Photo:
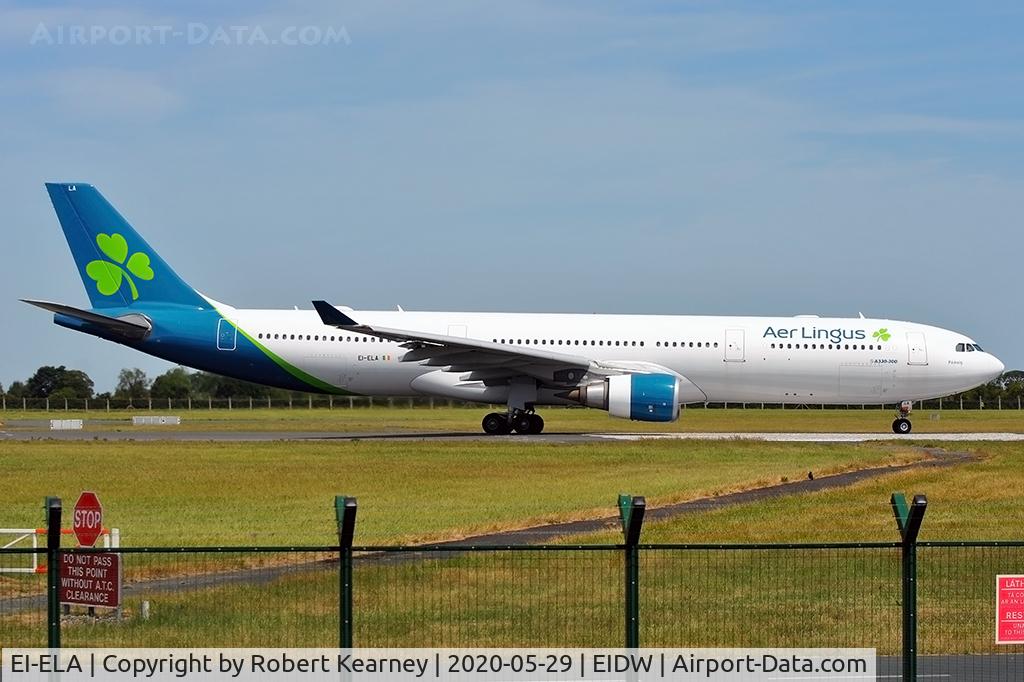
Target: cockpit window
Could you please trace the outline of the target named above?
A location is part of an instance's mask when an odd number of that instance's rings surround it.
[[[977,344],[973,344],[973,348],[977,351],[982,352],[984,352],[982,348]]]
[[[967,352],[974,352],[974,345],[972,344],[966,344],[966,348]]]
[[[966,348],[966,344],[962,343],[958,343],[955,348],[956,352],[965,352]]]

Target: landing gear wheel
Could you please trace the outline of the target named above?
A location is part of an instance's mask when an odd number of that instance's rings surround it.
[[[905,418],[898,418],[892,423],[892,428],[894,433],[903,435],[911,433],[912,427],[910,420]]]
[[[485,433],[492,435],[501,435],[508,434],[511,429],[506,416],[498,413],[489,413],[482,419],[482,427]]]
[[[526,413],[520,413],[513,417],[510,423],[513,430],[520,434],[528,434],[533,433],[532,429],[534,423],[532,417],[533,415]]]
[[[538,434],[542,433],[544,426],[544,421],[539,415],[535,414],[530,414],[529,416],[531,423],[531,427],[529,433],[534,434]]]

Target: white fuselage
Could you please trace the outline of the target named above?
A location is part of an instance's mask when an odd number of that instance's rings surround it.
[[[828,404],[887,403],[945,396],[985,383],[1002,373],[1002,363],[963,334],[927,325],[885,319],[797,317],[748,317],[359,311],[359,323],[495,342],[512,347],[537,348],[619,363],[655,363],[687,378],[698,389],[681,397],[681,402],[755,402]],[[400,361],[407,350],[395,342],[325,326],[315,311],[234,310],[222,305],[220,312],[267,350],[327,384],[362,395],[436,395],[499,403],[508,387],[484,387],[438,367]],[[565,400],[542,392],[539,403],[562,404]]]

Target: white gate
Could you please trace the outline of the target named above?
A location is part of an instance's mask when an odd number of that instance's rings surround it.
[[[908,364],[913,365],[928,365],[925,336],[923,332],[907,332]]]
[[[45,538],[47,533],[46,529],[34,529],[0,528],[0,549],[17,548],[30,548],[37,550],[46,544],[39,541],[40,537]],[[41,574],[46,572],[46,566],[40,562],[40,557],[45,555],[34,553],[19,554],[25,556],[27,561],[25,565],[17,566],[0,565],[0,574],[17,573]],[[120,532],[118,528],[102,528],[101,533],[103,548],[120,548]],[[73,529],[61,529],[62,536],[73,536]]]
[[[725,333],[725,362],[745,362],[744,341],[745,333],[743,329],[727,329]]]

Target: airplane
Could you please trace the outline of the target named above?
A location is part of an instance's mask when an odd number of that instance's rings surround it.
[[[545,428],[537,406],[584,406],[605,410],[613,417],[649,422],[672,422],[680,416],[680,406],[693,403],[898,404],[892,432],[910,434],[912,402],[962,392],[1001,376],[1005,365],[966,335],[925,324],[872,318],[698,316],[458,312],[359,311],[315,299],[312,310],[239,309],[204,295],[185,282],[93,186],[82,183],[46,183],[46,187],[91,302],[90,309],[31,299],[21,300],[51,312],[57,325],[112,341],[177,364],[284,389],[340,395],[383,396],[429,396],[508,406],[483,417],[482,428],[488,434],[538,434]]]

